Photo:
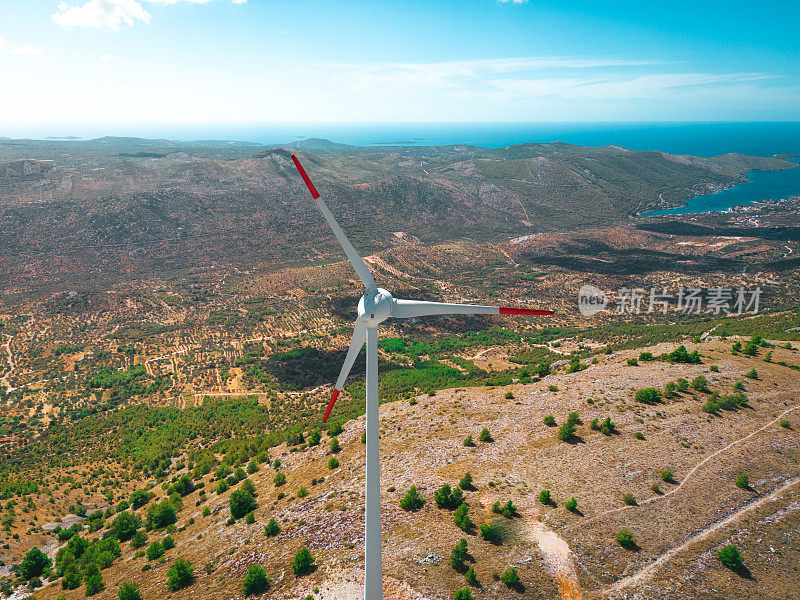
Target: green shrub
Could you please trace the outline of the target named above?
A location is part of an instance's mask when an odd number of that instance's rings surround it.
[[[473,484],[473,478],[470,472],[466,472],[464,476],[463,475],[459,482],[459,487],[463,490],[474,490],[475,488]]]
[[[559,428],[557,436],[559,440],[566,442],[571,440],[575,436],[576,428],[574,424],[568,422],[564,422]]]
[[[559,388],[555,385],[552,385],[552,384],[548,386],[548,390],[551,392],[558,392]]]
[[[228,491],[230,488],[226,480],[221,480],[218,484],[216,490],[217,494],[220,495]]]
[[[425,500],[419,493],[416,486],[412,486],[400,501],[400,504],[403,509],[407,511],[416,511],[424,505]]]
[[[742,346],[741,342],[738,342],[738,341],[733,343],[731,349],[733,353],[741,352],[742,350]]]
[[[623,500],[625,504],[629,506],[633,506],[637,505],[637,503],[633,494],[631,493],[627,493],[623,494]]]
[[[281,529],[276,519],[272,517],[265,526],[264,533],[266,536],[271,537],[278,535],[280,533]]]
[[[451,552],[450,561],[451,566],[458,571],[465,571],[465,561],[467,557],[467,540],[462,538],[456,545]]]
[[[208,507],[204,507],[202,511],[202,516],[205,517],[209,516],[211,512],[210,508]]]
[[[162,543],[165,552],[175,547],[175,543],[174,538],[170,535],[166,535]]]
[[[741,571],[744,567],[741,555],[738,549],[733,545],[727,545],[718,552],[718,558],[724,566],[733,571]]]
[[[739,473],[736,480],[736,486],[742,489],[749,490],[750,488],[750,484],[748,475],[744,473]]]
[[[257,503],[253,497],[248,491],[241,489],[235,491],[230,495],[229,504],[232,516],[236,519],[241,518],[258,507]]]
[[[551,494],[550,490],[545,490],[540,491],[538,496],[539,502],[545,505],[549,505],[552,501],[551,498]]]
[[[791,425],[789,421],[784,419],[780,420],[780,426],[789,429],[791,429]]]
[[[711,365],[709,368],[711,372],[719,372],[719,367],[716,365]]]
[[[520,583],[520,579],[516,568],[510,566],[501,576],[501,580],[504,584],[510,588],[518,587]]]
[[[309,493],[308,489],[304,486],[301,486],[298,491],[297,494],[298,498],[302,498],[307,496]]]
[[[130,497],[130,505],[134,510],[139,508],[143,506],[148,503],[153,496],[153,494],[143,489],[140,489],[133,492]]]
[[[572,424],[575,425],[581,424],[581,420],[578,413],[576,412],[570,412],[566,421],[567,422]]]
[[[611,435],[615,430],[615,423],[611,421],[610,417],[606,417],[600,426],[600,431],[605,435]]]
[[[677,383],[670,381],[665,384],[664,389],[664,398],[671,398],[675,396],[677,392]]]
[[[460,488],[451,489],[450,484],[445,484],[434,492],[434,499],[438,507],[451,510],[455,510],[463,501],[463,495]]]
[[[513,399],[514,397],[513,393],[509,391],[505,393],[505,398],[508,399]]]
[[[337,458],[332,456],[328,459],[327,465],[330,470],[334,470],[338,468],[339,466],[339,462]]]
[[[256,473],[259,469],[257,462],[255,460],[251,460],[248,464],[247,469],[247,473],[251,475]],[[311,444],[309,443],[309,445],[313,445]]]
[[[153,541],[150,545],[147,550],[146,556],[149,561],[156,560],[165,554],[165,550],[162,543],[157,541]]]
[[[653,361],[656,359],[654,355],[650,352],[648,351],[644,351],[646,352],[641,352],[638,359],[639,360],[643,362],[648,362]]]
[[[121,586],[119,592],[119,600],[143,600],[140,591],[139,593],[138,585],[134,582],[124,582]]]
[[[469,507],[466,503],[462,503],[454,512],[454,524],[462,530],[466,532],[470,530],[474,525],[468,514]]]
[[[548,426],[549,427],[553,427],[557,425],[557,423],[553,415],[546,415],[543,420],[544,424]]]
[[[476,575],[474,567],[469,567],[465,575],[465,578],[468,584],[474,586],[478,586],[479,583]]]
[[[635,401],[647,404],[651,404],[659,402],[661,397],[659,392],[653,387],[648,387],[638,390],[635,394]]]
[[[83,575],[78,566],[74,563],[71,563],[66,566],[63,572],[62,584],[62,588],[68,590],[77,589],[81,584],[83,580]]]
[[[639,440],[644,440],[646,439],[644,434],[641,432],[635,432],[634,435],[635,438]]]
[[[755,368],[754,368],[749,371],[749,372],[745,374],[745,376],[751,379],[757,380],[759,377],[758,373]]]
[[[100,573],[94,573],[86,577],[86,596],[89,597],[97,594],[105,589],[105,585],[102,577]]]
[[[697,377],[693,378],[690,384],[691,388],[701,392],[708,391],[708,380],[702,375],[698,375]]]
[[[332,437],[337,436],[344,432],[341,422],[333,422],[328,429],[328,435]]]
[[[667,483],[675,483],[674,474],[669,470],[663,470],[660,475],[662,480],[663,481]]]
[[[335,454],[339,452],[340,452],[341,449],[338,437],[333,437],[330,441],[330,451]]]
[[[592,430],[599,431],[600,429],[599,418],[593,418],[590,423],[590,429]]]
[[[190,586],[194,581],[194,576],[193,574],[194,568],[191,562],[182,558],[178,558],[168,572],[167,584],[170,590],[175,591]]]
[[[123,511],[116,516],[111,525],[111,530],[116,538],[122,542],[130,540],[134,535],[141,524],[141,518],[137,515],[128,511]]]
[[[488,429],[489,428],[483,428],[479,435],[479,441],[484,442],[491,442],[494,440],[493,439]]]
[[[136,549],[143,547],[147,542],[148,538],[146,534],[141,531],[137,531],[132,537],[130,542],[131,548]]]
[[[51,559],[38,548],[34,548],[26,553],[19,568],[19,573],[23,580],[27,581],[42,575],[45,569],[49,569],[52,563]]]
[[[638,360],[635,358],[630,358],[628,359],[627,360],[627,365],[630,366],[638,366]]]
[[[480,526],[480,533],[482,538],[488,542],[496,544],[501,542],[503,538],[503,533],[500,527],[495,523],[485,523]]]
[[[176,511],[174,506],[169,500],[165,500],[150,507],[148,511],[147,523],[149,528],[155,529],[159,529],[175,523],[177,519]]]
[[[291,566],[296,577],[302,576],[311,572],[314,565],[315,559],[308,549],[307,547],[303,547],[294,556]]]
[[[473,447],[476,445],[475,444],[471,435],[468,435],[464,440],[463,445],[466,447]]]
[[[243,581],[243,592],[245,596],[257,595],[266,592],[270,585],[270,579],[268,578],[264,569],[261,565],[250,565]]]
[[[275,487],[279,487],[285,484],[286,482],[286,478],[284,473],[280,472],[278,472],[275,476],[273,480]]]
[[[676,383],[678,391],[683,392],[684,392],[688,391],[689,387],[689,381],[684,378],[679,378]]]
[[[701,362],[698,351],[696,350],[689,354],[684,344],[680,346],[667,355],[666,356],[666,361],[673,363],[681,363],[698,364]]]
[[[472,600],[472,594],[470,589],[464,588],[465,589],[460,589],[456,591],[454,595],[453,600]],[[473,572],[474,575],[474,569]]]
[[[570,499],[566,501],[565,506],[565,508],[571,512],[576,512],[577,508],[577,501],[575,497],[571,497]]]
[[[633,533],[626,529],[621,529],[616,535],[616,540],[618,544],[624,548],[631,550],[636,549],[636,544],[635,539]]]

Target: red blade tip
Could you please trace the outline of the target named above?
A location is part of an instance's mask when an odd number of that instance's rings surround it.
[[[515,315],[544,316],[553,315],[554,311],[550,310],[532,309],[521,308],[503,307],[499,307],[499,314]]]
[[[295,165],[303,180],[307,186],[313,198],[316,199],[320,197],[320,195],[311,181],[309,177],[297,158],[294,154],[291,154],[291,157]]]
[[[341,391],[335,388],[334,388],[324,414],[323,423],[325,423],[328,419],[336,401]]]

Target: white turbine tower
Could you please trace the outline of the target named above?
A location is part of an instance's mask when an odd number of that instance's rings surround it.
[[[381,534],[379,441],[379,422],[377,329],[380,323],[391,317],[398,318],[410,318],[431,315],[459,314],[463,315],[498,314],[521,315],[552,315],[554,311],[531,309],[442,303],[395,299],[387,290],[377,287],[372,274],[345,235],[297,158],[292,154],[292,160],[326,220],[366,289],[358,304],[358,313],[350,346],[336,384],[324,413],[323,422],[327,421],[349,373],[365,341],[367,345],[366,360],[366,453],[365,572],[364,600],[383,600]]]

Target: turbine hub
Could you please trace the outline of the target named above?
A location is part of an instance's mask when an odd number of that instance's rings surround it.
[[[378,287],[376,290],[365,293],[360,300],[358,306],[358,318],[369,326],[376,326],[391,316],[393,304],[393,298],[387,290]]]

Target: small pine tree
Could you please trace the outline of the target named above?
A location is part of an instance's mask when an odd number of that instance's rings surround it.
[[[190,586],[194,581],[194,577],[193,572],[194,568],[191,562],[182,558],[178,558],[168,572],[168,577],[167,584],[170,590],[175,591]]]
[[[302,547],[295,555],[292,561],[292,568],[296,577],[302,576],[311,572],[315,561],[315,559],[308,549],[307,547]]]
[[[138,585],[134,582],[124,582],[120,588],[119,593],[119,600],[143,600],[140,591],[139,593]]]
[[[553,427],[557,425],[556,418],[552,415],[546,415],[543,420],[544,424],[549,427]]]
[[[253,595],[262,594],[270,587],[270,579],[268,578],[264,569],[261,565],[250,565],[243,581],[243,592],[245,596],[249,596]]]
[[[330,470],[334,470],[339,467],[339,462],[337,458],[332,456],[331,456],[328,461],[327,465]]]
[[[622,529],[617,533],[616,538],[617,543],[624,548],[631,550],[636,547],[634,536],[630,531],[626,529]]]
[[[466,580],[468,584],[474,586],[478,586],[478,580],[475,571],[474,567],[469,567],[465,575]]]
[[[470,589],[464,588],[465,589],[460,589],[456,591],[454,595],[453,600],[472,600],[472,594]]]
[[[400,501],[400,504],[403,509],[407,511],[415,511],[422,507],[425,501],[423,497],[419,493],[416,486],[412,486]]]
[[[491,442],[494,440],[493,439],[488,429],[489,428],[483,428],[479,436],[479,441],[484,442]]]
[[[467,541],[463,537],[456,545],[451,552],[450,561],[451,566],[458,571],[465,571],[465,561],[467,557]]]
[[[264,533],[266,536],[271,537],[278,535],[280,533],[281,529],[276,519],[272,517],[265,526]]]
[[[737,477],[736,482],[737,487],[742,489],[749,490],[750,488],[749,478],[747,474],[743,473],[739,473]]]
[[[460,479],[459,483],[459,487],[463,490],[474,490],[475,488],[473,484],[473,478],[470,472],[466,472],[464,476]]]
[[[738,549],[733,545],[727,545],[718,552],[718,558],[723,565],[733,571],[739,571],[743,569],[743,563],[741,555]]]
[[[330,441],[330,451],[335,454],[339,452],[340,452],[341,449],[338,437],[333,437]]]
[[[473,447],[476,445],[475,444],[471,435],[468,435],[464,440],[463,445],[466,447]]]
[[[577,508],[577,501],[575,497],[571,497],[565,504],[565,508],[571,512],[576,512]]]
[[[571,440],[575,436],[576,428],[574,424],[568,422],[564,422],[559,428],[557,436],[559,440],[567,442]]]
[[[501,576],[501,580],[504,584],[510,588],[518,587],[520,583],[520,579],[516,568],[510,566]]]
[[[454,512],[454,523],[462,530],[466,532],[470,530],[474,525],[468,514],[469,507],[466,503],[462,503]]]
[[[540,491],[538,498],[540,503],[548,506],[551,502],[551,494],[550,490],[545,490]]]
[[[286,478],[284,473],[280,472],[278,472],[275,476],[273,481],[275,486],[279,487],[285,484],[286,482]]]

